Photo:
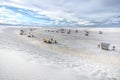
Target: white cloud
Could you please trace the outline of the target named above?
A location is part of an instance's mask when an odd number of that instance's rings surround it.
[[[120,24],[120,17],[118,16],[119,17],[116,16],[111,18],[105,23],[107,24],[111,23],[116,24]]]
[[[64,20],[64,19],[68,21],[69,22],[77,22],[75,23],[81,22],[81,25],[85,23],[83,22],[88,20],[81,19],[76,16],[77,17],[73,16],[76,14],[67,12],[63,9],[66,7],[59,6],[63,4],[63,2],[67,2],[63,0],[59,2],[59,1],[55,0],[50,0],[52,1],[46,0],[47,1],[42,1],[38,0],[40,1],[36,0],[23,0],[25,1],[21,0],[17,1],[19,0],[11,0],[11,2],[5,2],[3,3],[8,5],[9,4],[12,6],[18,7],[26,9],[30,9],[30,10],[38,12],[38,14],[46,15],[47,16],[53,20],[57,20],[55,21],[60,20]],[[90,21],[87,25],[89,25],[90,22],[90,26],[91,25]],[[70,3],[67,4],[70,5],[71,5],[71,1]],[[28,2],[29,4],[30,5],[27,4]],[[23,7],[20,6],[21,4],[22,6]],[[58,4],[55,3],[57,3],[58,1]]]
[[[14,11],[4,8],[6,7],[1,7],[0,10],[0,23],[11,24],[20,24],[24,22],[24,23],[28,21],[29,19],[28,20],[24,18],[24,16],[22,14],[14,12]]]
[[[58,21],[66,20],[66,21],[71,23],[72,25],[72,21],[73,22],[80,25],[95,25],[94,21],[96,22],[100,22],[104,21],[109,18],[115,15],[118,15],[120,12],[119,7],[114,7],[116,6],[111,4],[113,1],[115,5],[116,4],[118,4],[116,3],[120,1],[119,0],[111,1],[111,3],[107,3],[110,1],[108,0],[78,0],[58,0],[60,1],[56,0],[1,0],[1,1],[3,5],[7,5],[17,7],[28,10],[30,10],[38,14],[39,15],[34,15],[34,16],[39,18],[42,17],[44,17],[40,15],[45,15],[45,16],[51,18],[49,19],[54,20],[55,23],[51,22],[50,23],[56,24],[60,22]],[[109,7],[106,5],[103,4],[110,4],[111,6]]]

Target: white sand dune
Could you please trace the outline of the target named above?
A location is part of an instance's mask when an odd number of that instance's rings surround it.
[[[120,35],[120,29],[101,29],[103,28],[95,29],[87,29],[90,33],[90,35],[85,37],[84,32],[85,29],[79,29],[79,33],[75,33],[73,29],[71,33],[72,34],[61,33],[51,32],[47,32],[47,30],[50,30],[55,31],[59,29],[34,28],[32,32],[30,32],[29,28],[24,28],[28,33],[32,33],[35,37],[31,38],[27,37],[27,35],[19,35],[19,30],[22,28],[0,28],[0,80],[120,80],[120,46],[120,38],[119,33]],[[114,51],[108,51],[102,50],[96,46],[100,43],[102,42],[106,42],[111,43],[110,49],[112,49],[112,46],[116,46],[116,50]],[[47,44],[43,42],[43,37],[51,37],[57,40],[58,44]],[[103,34],[98,34],[99,30],[103,31]]]
[[[103,62],[107,64],[108,63],[112,64],[116,64],[116,65],[120,66],[119,60],[120,61],[119,55],[120,51],[120,36],[118,31],[120,31],[120,29],[117,29],[117,32],[110,32],[112,31],[111,27],[110,29],[106,29],[106,31],[105,33],[105,29],[100,28],[102,29],[98,29],[104,32],[103,33],[102,35],[98,34],[98,30],[97,29],[93,29],[93,30],[88,29],[89,33],[90,31],[90,36],[86,37],[84,34],[84,29],[79,30],[78,34],[73,31],[72,30],[71,34],[64,33],[48,32],[43,29],[38,29],[32,32],[33,35],[35,35],[35,38],[30,39],[26,37],[25,37],[28,42],[31,42],[29,43],[34,44],[40,46],[42,48],[53,51],[54,52],[58,52],[65,53],[69,55],[69,54],[74,56],[74,55],[78,57],[86,58],[87,56],[87,60],[89,58],[94,61],[98,61],[103,63]],[[106,51],[102,50],[97,47],[97,44],[100,44],[102,42],[106,42],[111,44],[110,49],[112,50],[112,46],[116,46],[116,50],[115,51]],[[58,42],[58,44],[56,45],[50,45],[43,43],[42,39],[45,37],[49,37],[48,36],[52,38],[55,38]],[[55,31],[57,30],[55,29],[51,29]],[[67,32],[67,31],[68,30],[64,31]],[[113,30],[115,30],[114,28]]]

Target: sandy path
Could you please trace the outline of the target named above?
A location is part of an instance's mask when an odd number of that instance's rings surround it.
[[[99,50],[99,47],[98,49],[96,45],[96,47],[90,46],[88,45],[94,45],[92,44],[97,45],[95,44],[101,42],[93,38],[83,39],[84,37],[82,36],[83,38],[80,38],[84,40],[80,40],[77,35],[73,36],[75,35],[70,35],[74,37],[68,38],[71,36],[65,35],[57,34],[54,36],[55,35],[51,33],[47,33],[43,31],[45,30],[38,30],[39,34],[34,34],[36,35],[40,35],[35,38],[29,38],[25,36],[22,36],[23,39],[28,40],[26,41],[33,45],[36,45],[43,49],[49,50],[50,52],[59,53],[57,52],[64,54],[62,53],[69,55],[79,57],[82,59],[89,60],[97,63],[101,63],[109,65],[111,65],[115,66],[120,67],[120,55],[108,55],[112,53],[112,54],[116,54],[116,52],[112,51],[105,51]],[[59,40],[60,43],[58,44],[49,44],[43,43],[42,38],[45,36],[49,36],[54,37],[58,40]],[[73,41],[78,41],[79,44],[84,43],[89,46],[82,48],[72,48],[71,45],[71,43],[73,47],[74,46],[74,42],[76,44],[78,44]],[[68,41],[66,42],[65,38],[66,39],[71,41]],[[89,47],[94,47],[91,49],[89,49]],[[40,38],[38,37],[41,36]],[[66,44],[63,43],[65,42]],[[88,40],[89,39],[91,40]]]
[[[41,41],[42,38],[40,36],[40,39],[29,38],[25,36],[22,36],[18,35],[18,33],[19,29],[11,28],[7,28],[9,29],[4,29],[0,35],[1,39],[0,40],[0,55],[1,53],[0,60],[0,69],[0,78],[3,80],[47,80],[81,80],[79,79],[86,80],[112,80],[114,79],[119,80],[120,78],[119,73],[120,75],[120,71],[118,67],[114,68],[112,64],[110,67],[110,63],[108,66],[106,63],[104,65],[102,61],[100,65],[100,61],[95,61],[94,62],[95,58],[90,58],[94,55],[97,56],[94,54],[92,52],[92,55],[86,52],[77,50],[68,46],[64,46],[68,43],[65,44],[53,45],[46,44]],[[80,57],[76,58],[77,57],[73,57],[70,55],[77,56],[78,56],[78,54],[81,54]],[[58,35],[58,39],[60,39],[59,37]],[[99,60],[101,59],[96,59]]]
[[[52,59],[55,60],[57,60],[57,55],[55,55],[47,50],[42,49],[37,46],[32,45],[27,43],[24,38],[24,40],[22,40],[16,33],[15,35],[17,29],[11,28],[7,28],[3,30],[1,34],[0,32],[0,38],[1,36],[0,42],[1,46],[0,44],[0,80],[77,80],[81,79],[86,80],[92,80],[93,78],[92,76],[91,78],[89,74],[85,75],[84,75],[85,73],[83,72],[79,73],[78,71],[65,67],[61,66],[57,64],[52,63]],[[62,58],[62,55],[58,55],[58,56]]]

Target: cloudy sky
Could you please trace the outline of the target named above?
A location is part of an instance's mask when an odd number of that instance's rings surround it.
[[[0,0],[0,24],[3,25],[22,25],[39,26],[119,26],[120,24],[120,0]]]

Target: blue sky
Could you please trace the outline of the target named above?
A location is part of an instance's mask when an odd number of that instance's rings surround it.
[[[47,26],[54,27],[52,26],[61,27],[66,27],[73,26],[71,27],[78,26],[98,26],[96,27],[103,26],[110,26],[108,27],[115,26],[119,26],[120,24],[120,0],[0,0],[0,24],[17,25],[21,25],[40,26],[44,26],[49,27]]]

